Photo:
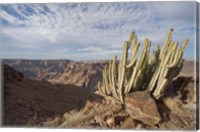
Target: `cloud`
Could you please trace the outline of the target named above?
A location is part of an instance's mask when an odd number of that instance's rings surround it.
[[[89,58],[85,58],[86,59],[98,59],[98,57],[101,56],[99,59],[105,58],[108,59],[113,59],[114,54],[115,55],[119,55],[118,56],[120,55],[122,51],[117,49],[108,49],[101,47],[96,47],[90,46],[92,47],[81,48],[83,49],[77,49],[77,52],[81,54],[83,56],[83,60],[85,55],[86,56],[89,56]],[[76,52],[75,54],[77,54]]]
[[[135,31],[138,36],[139,41],[143,42],[146,37],[153,41],[153,46],[158,43],[162,44],[169,28],[175,28],[174,36],[174,40],[181,41],[187,37],[191,40],[190,41],[185,58],[186,57],[194,57],[189,53],[194,51],[195,38],[194,37],[196,29],[195,24],[195,2],[148,2],[144,3],[136,2],[130,3],[76,3],[54,4],[16,4],[2,5],[1,9],[2,29],[3,57],[7,58],[11,58],[15,57],[20,58],[28,57],[29,59],[34,58],[42,59],[61,58],[78,60],[85,59],[106,59],[111,58],[115,54],[119,55],[124,43],[131,31]],[[27,56],[24,56],[25,52],[29,52]]]
[[[156,13],[164,15],[159,17],[167,18],[169,20],[175,20],[176,18],[176,21],[182,21],[186,22],[187,21],[194,22],[195,14],[196,16],[195,11],[196,11],[195,9],[196,3],[194,2],[186,2],[188,1],[182,2],[178,2],[179,1],[175,2],[152,2],[152,3],[150,2],[148,6],[149,6],[150,9]],[[191,8],[192,7],[194,8]]]

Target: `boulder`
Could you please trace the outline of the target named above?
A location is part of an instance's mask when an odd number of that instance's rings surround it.
[[[160,122],[161,118],[158,112],[156,104],[153,98],[151,97],[149,92],[147,91],[137,91],[130,94],[125,97],[125,109],[128,114],[134,119],[141,121],[145,124],[149,125],[150,126],[154,126]]]
[[[131,129],[136,127],[136,122],[129,116],[130,117],[126,118],[120,127],[120,129]]]

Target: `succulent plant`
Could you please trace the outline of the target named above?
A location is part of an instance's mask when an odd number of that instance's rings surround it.
[[[157,100],[161,97],[166,88],[168,88],[172,82],[173,78],[177,76],[180,72],[182,68],[184,62],[183,55],[185,48],[189,40],[185,39],[181,47],[178,49],[178,42],[173,42],[172,37],[173,29],[170,29],[168,33],[164,44],[161,50],[159,45],[157,45],[157,49],[150,51],[151,43],[149,39],[145,39],[144,43],[143,48],[139,56],[138,55],[140,44],[137,39],[136,33],[131,32],[129,39],[124,43],[123,54],[118,64],[117,60],[117,56],[115,55],[113,60],[110,61],[108,66],[103,69],[103,78],[101,82],[98,82],[98,88],[100,93],[104,96],[108,96],[112,99],[120,103],[124,104],[124,97],[131,92],[138,90],[147,90],[152,93],[152,94]],[[128,51],[132,45],[132,48],[130,57],[128,57]]]

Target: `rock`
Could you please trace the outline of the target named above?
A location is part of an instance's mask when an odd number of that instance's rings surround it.
[[[100,123],[104,122],[104,118],[103,120],[102,116],[98,115],[97,114],[94,118],[96,122]]]
[[[81,108],[81,113],[86,115],[90,114],[93,110],[93,106],[94,107],[91,101],[89,100],[87,100],[87,101],[84,108],[82,110]]]
[[[102,127],[105,128],[107,128],[106,122],[104,120],[102,116],[98,115],[97,114],[94,118],[94,119],[96,122],[97,123]]]
[[[159,123],[161,119],[161,118],[158,112],[157,107],[155,103],[155,102],[150,95],[150,93],[146,91],[138,91],[134,92],[125,97],[125,109],[128,114],[134,119],[141,121],[146,124],[150,126],[153,126]]]
[[[109,117],[106,121],[106,122],[109,127],[113,127],[115,123],[115,121],[113,117]]]
[[[120,129],[128,129],[135,128],[136,125],[133,119],[129,116],[130,117],[126,118],[120,127]]]
[[[142,123],[138,123],[136,127],[136,129],[140,129],[144,128],[144,125]]]
[[[62,122],[61,118],[57,117],[55,117],[52,123],[57,126],[61,124]]]

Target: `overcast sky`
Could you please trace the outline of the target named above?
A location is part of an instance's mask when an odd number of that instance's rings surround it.
[[[195,39],[195,34],[197,30],[195,23],[196,19],[196,2],[134,2],[130,3],[86,3],[44,4],[17,4],[1,5],[1,20],[2,52],[3,58],[13,58],[36,59],[62,59],[83,60],[87,60],[91,59],[95,60],[104,59],[109,59],[113,58],[114,54],[121,55],[123,44],[128,37],[131,31],[135,31],[139,40],[142,44],[145,38],[149,38],[152,42],[152,48],[155,48],[155,43],[163,44],[167,32],[170,28],[174,28],[174,32],[173,41],[179,41],[181,45],[184,39],[189,37],[189,41],[184,58],[190,59],[194,58],[194,49],[196,44]]]

